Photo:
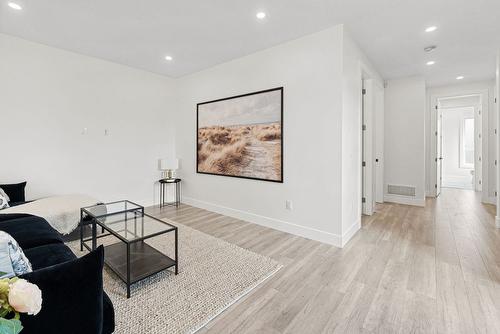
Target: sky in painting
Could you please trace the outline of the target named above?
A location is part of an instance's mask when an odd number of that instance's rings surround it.
[[[277,122],[281,121],[281,90],[252,95],[216,102],[199,105],[198,124],[199,128],[216,125],[225,126]]]

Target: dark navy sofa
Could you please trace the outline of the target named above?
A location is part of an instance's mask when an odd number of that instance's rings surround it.
[[[4,214],[0,213],[0,229],[10,234],[18,243],[31,263],[34,271],[21,277],[41,287],[43,300],[41,312],[35,316],[22,315],[23,334],[37,333],[80,334],[88,333],[107,334],[113,333],[115,326],[114,308],[111,301],[102,288],[103,251],[102,247],[82,258],[78,259],[64,243],[59,233],[51,227],[45,219],[27,214]]]

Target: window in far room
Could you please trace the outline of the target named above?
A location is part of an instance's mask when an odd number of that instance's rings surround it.
[[[474,118],[463,118],[460,131],[460,168],[469,169],[474,169]]]

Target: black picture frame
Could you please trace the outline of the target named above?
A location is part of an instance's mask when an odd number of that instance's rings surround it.
[[[283,138],[284,130],[284,115],[284,87],[279,87],[253,92],[245,94],[237,95],[219,99],[203,102],[197,104],[196,125],[196,150],[195,148],[196,156],[196,172],[199,174],[212,175],[246,179],[279,183],[284,183],[284,167],[283,163],[284,147],[284,136]],[[198,150],[199,136],[199,109],[201,105],[202,105],[244,97],[266,93],[272,92],[275,91],[280,91],[280,123],[281,127],[280,146],[281,154],[280,161],[280,180],[269,179],[254,177],[235,175],[216,173],[204,172],[199,170],[199,154]]]

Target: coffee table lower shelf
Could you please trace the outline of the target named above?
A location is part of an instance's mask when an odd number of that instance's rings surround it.
[[[143,241],[141,241],[130,244],[130,263],[128,267],[127,262],[127,245],[121,241],[111,245],[105,246],[105,262],[108,267],[115,272],[120,279],[127,284],[127,296],[130,296],[130,285],[139,281],[176,265],[176,261],[157,250]],[[130,280],[127,280],[127,267],[130,271]]]

